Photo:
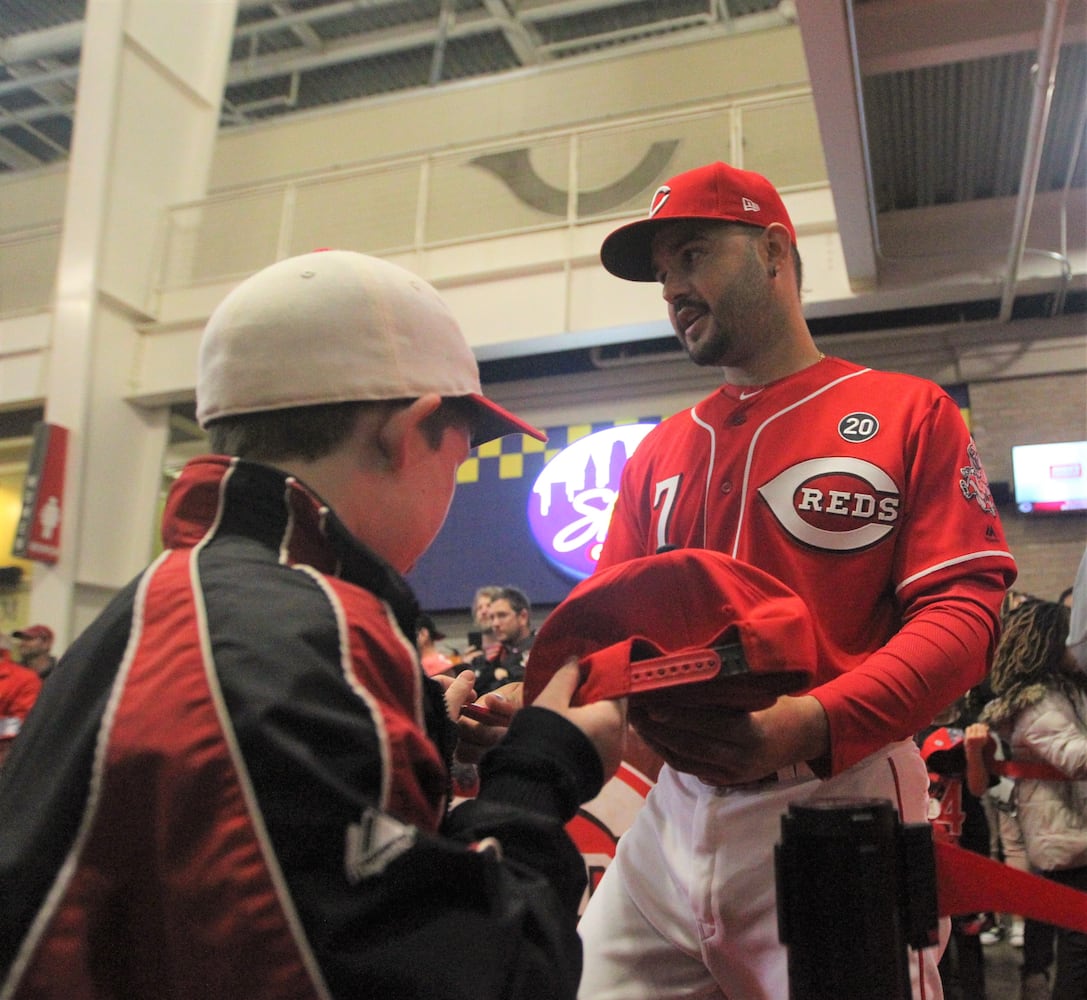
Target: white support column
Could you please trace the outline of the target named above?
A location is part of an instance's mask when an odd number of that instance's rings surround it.
[[[60,558],[56,566],[37,565],[33,575],[30,618],[52,624],[62,650],[114,592],[143,566],[150,554],[163,455],[168,435],[166,412],[140,411],[123,400],[138,362],[137,323],[148,321],[154,251],[167,205],[204,196],[215,142],[237,0],[88,0],[46,382],[45,419],[70,429]]]

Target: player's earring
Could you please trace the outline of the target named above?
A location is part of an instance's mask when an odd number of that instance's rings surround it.
[[[769,271],[769,276],[772,278],[776,278],[778,272],[776,265],[771,265]]]

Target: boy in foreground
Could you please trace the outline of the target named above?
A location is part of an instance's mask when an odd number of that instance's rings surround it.
[[[541,434],[481,396],[477,365],[450,311],[431,287],[400,267],[360,254],[330,250],[280,261],[240,284],[211,316],[200,347],[196,412],[215,453],[189,462],[171,490],[162,522],[166,550],[69,648],[48,691],[23,729],[0,781],[0,996],[6,998],[126,998],[573,997],[581,968],[575,914],[585,883],[584,865],[562,826],[614,771],[621,755],[625,702],[569,707],[578,671],[570,664],[482,762],[479,797],[449,811],[449,770],[459,709],[474,697],[470,670],[443,684],[423,676],[412,639],[419,608],[403,577],[440,530],[468,447],[508,433]]]

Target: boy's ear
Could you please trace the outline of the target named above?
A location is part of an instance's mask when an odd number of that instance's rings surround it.
[[[378,444],[390,467],[395,470],[403,467],[410,462],[419,446],[431,451],[422,423],[441,406],[442,399],[440,395],[432,393],[418,398],[406,407],[397,408],[381,426],[378,432]]]

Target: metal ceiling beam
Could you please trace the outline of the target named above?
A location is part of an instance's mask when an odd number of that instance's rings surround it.
[[[862,76],[903,71],[1036,50],[1045,14],[1046,0],[910,0],[876,0],[855,6],[855,20]],[[1082,30],[1087,23],[1087,10],[1081,3],[1067,21],[1067,28]]]
[[[321,53],[288,54],[278,53],[232,63],[227,78],[228,86],[372,58],[404,51],[432,46],[438,41],[439,31],[437,24],[408,28],[401,26],[353,36],[334,42],[328,42]],[[486,13],[471,12],[453,26],[448,35],[452,38],[465,38],[495,30],[500,26]]]
[[[526,22],[512,14],[505,0],[483,0],[484,9],[502,26],[502,33],[521,66],[530,66],[538,64],[541,58],[535,39],[526,26]]]
[[[0,136],[0,162],[5,163],[10,170],[32,169],[42,165],[41,160],[28,153],[19,146]],[[0,116],[0,128],[5,127],[11,123],[6,116]]]
[[[228,85],[238,84],[433,46],[440,40],[439,24],[401,26],[349,36],[335,42],[327,42],[322,53],[276,53],[233,62],[228,73]],[[712,20],[708,13],[687,18],[661,19],[637,28],[583,36],[566,42],[535,46],[537,52],[544,53],[623,39],[635,34],[662,33]],[[529,23],[593,12],[629,4],[629,0],[575,0],[536,9],[518,9],[516,20]],[[504,32],[509,20],[491,12],[492,4],[487,4],[487,11],[472,11],[458,16],[449,28],[447,40],[468,38],[490,32]],[[355,7],[353,1],[295,13],[281,20],[264,21],[238,26],[235,38],[243,38],[279,27],[325,19],[330,11],[343,13]],[[782,15],[773,12],[732,20],[731,27],[751,19],[751,28],[787,23]],[[380,6],[388,0],[377,0],[367,6]]]
[[[431,87],[435,86],[441,81],[444,70],[444,59],[449,27],[454,15],[453,0],[441,0],[438,22],[437,39],[435,43],[432,55],[428,82]]]
[[[234,38],[246,38],[252,35],[303,25],[309,25],[324,20],[358,13],[361,10],[377,10],[398,4],[402,0],[341,0],[341,2],[289,12],[280,12],[277,5],[272,8],[276,11],[276,17],[250,21],[243,24],[235,24]],[[268,0],[239,0],[239,9],[263,8],[268,6]]]
[[[37,90],[50,84],[66,81],[75,81],[79,76],[79,66],[69,66],[40,71],[29,70],[25,75],[16,76],[10,80],[0,82],[0,95],[28,90]]]
[[[1025,248],[1038,177],[1055,80],[1068,0],[1047,0],[1044,25],[1039,43],[1036,71],[1034,75],[1034,97],[1013,225],[1013,231],[999,316],[1000,321],[1007,323],[1011,318],[1018,275]]]
[[[542,45],[540,50],[549,54],[572,52],[589,47],[595,48],[603,45],[621,43],[631,39],[645,38],[650,32],[645,25],[637,25],[586,36],[577,37]],[[669,33],[679,31],[691,31],[713,25],[713,20],[709,14],[693,14],[683,17],[669,18],[653,23],[653,32],[665,31]],[[686,38],[692,37],[689,33]]]
[[[77,52],[81,49],[84,26],[82,20],[67,24],[36,31],[26,32],[0,39],[0,64],[10,64],[33,61],[68,53]]]
[[[878,233],[860,81],[857,69],[857,54],[851,18],[852,0],[797,0],[800,27],[827,166],[846,268],[850,283],[855,289],[871,289],[878,280]]]

